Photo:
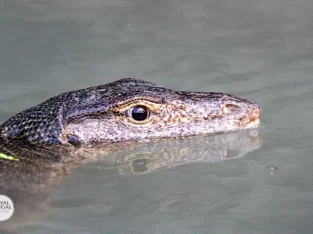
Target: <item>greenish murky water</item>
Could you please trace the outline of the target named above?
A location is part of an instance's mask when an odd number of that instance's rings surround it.
[[[62,92],[106,83],[124,77],[132,77],[154,82],[173,89],[182,90],[227,92],[256,101],[263,107],[262,126],[256,131],[182,141],[170,141],[166,143],[148,143],[134,149],[126,148],[114,156],[124,158],[118,165],[109,165],[102,160],[75,168],[49,195],[49,201],[39,213],[29,211],[18,221],[5,225],[9,229],[19,233],[67,233],[71,234],[126,233],[214,233],[267,234],[311,233],[313,226],[313,120],[312,96],[313,92],[313,2],[308,0],[290,1],[277,0],[271,1],[243,0],[197,1],[153,1],[127,0],[105,1],[96,0],[6,1],[2,0],[0,6],[0,120],[4,121],[15,113]]]

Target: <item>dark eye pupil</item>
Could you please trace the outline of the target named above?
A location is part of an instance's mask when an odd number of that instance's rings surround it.
[[[143,106],[136,106],[131,109],[131,115],[133,119],[138,121],[142,121],[148,118],[149,113],[147,108]]]

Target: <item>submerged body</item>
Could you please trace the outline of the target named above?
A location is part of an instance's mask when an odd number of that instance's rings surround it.
[[[15,115],[9,119],[0,126],[0,137],[5,140],[18,139],[29,143],[55,145],[90,145],[96,143],[107,143],[131,140],[138,140],[158,138],[164,138],[185,137],[203,134],[203,135],[229,132],[258,126],[261,108],[254,102],[224,93],[202,92],[190,92],[176,91],[162,87],[152,83],[131,78],[126,78],[107,84],[69,92],[53,97],[38,105]]]
[[[29,144],[13,140],[4,145],[0,145],[0,152],[9,155],[17,156],[19,161],[0,158],[0,189],[1,193],[11,198],[14,203],[15,212],[12,218],[5,222],[0,222],[0,234],[5,230],[11,230],[7,233],[25,233],[25,224],[28,228],[30,223],[37,223],[46,219],[52,209],[59,209],[59,204],[55,207],[54,191],[63,180],[69,176],[75,167],[97,161],[90,167],[98,173],[103,173],[104,179],[91,182],[88,186],[92,194],[99,192],[99,196],[103,195],[104,190],[109,189],[104,184],[110,176],[107,170],[112,170],[113,174],[117,173],[121,176],[143,176],[161,170],[168,169],[190,164],[198,163],[203,164],[238,159],[259,148],[262,142],[257,130],[253,130],[241,131],[229,134],[220,134],[204,137],[193,137],[185,139],[173,139],[140,143],[135,143],[127,141],[107,145],[103,147],[99,145],[87,148],[61,147],[54,146],[52,151],[49,147],[39,147],[34,144]],[[86,173],[83,180],[80,172],[68,181],[76,181],[77,187],[94,177]],[[99,190],[92,188],[99,187],[103,188]]]

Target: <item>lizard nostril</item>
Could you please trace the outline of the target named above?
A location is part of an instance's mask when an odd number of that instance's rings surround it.
[[[222,109],[223,113],[227,113],[236,111],[236,110],[240,109],[240,107],[236,105],[232,104],[226,104]]]

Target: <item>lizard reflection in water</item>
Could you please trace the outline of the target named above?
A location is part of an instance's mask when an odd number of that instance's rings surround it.
[[[235,149],[244,154],[259,147],[260,143],[258,136],[251,136],[251,132],[241,131],[237,133],[182,139],[188,137],[196,135],[208,135],[231,132],[248,128],[253,128],[258,125],[261,108],[253,102],[230,95],[221,93],[187,92],[173,91],[148,82],[127,78],[109,84],[61,94],[22,112],[12,117],[0,126],[0,153],[5,156],[0,158],[0,191],[12,198],[16,206],[16,211],[8,226],[18,220],[26,207],[37,207],[47,199],[50,189],[59,183],[76,166],[99,159],[108,166],[118,168],[121,174],[143,174],[163,168],[167,168],[192,162],[213,162],[227,159],[228,150]],[[165,138],[177,138],[170,140],[159,140]]]
[[[41,159],[37,164],[13,161],[2,168],[1,172],[0,191],[13,199],[15,206],[15,212],[12,218],[5,222],[0,223],[0,230],[4,229],[14,230],[14,233],[21,233],[21,229],[35,221],[42,220],[49,214],[50,206],[50,192],[75,168],[74,164],[61,163],[60,157],[67,157],[76,159],[80,158],[82,163],[90,163],[97,162],[93,167],[103,170],[110,170],[117,171],[122,175],[126,176],[143,175],[161,170],[173,168],[178,166],[196,163],[213,163],[240,158],[257,149],[261,146],[261,139],[257,129],[242,131],[217,135],[201,137],[195,137],[183,139],[173,139],[147,142],[143,143],[122,142],[118,144],[112,144],[105,147],[100,146],[71,150],[61,147],[53,151],[43,148],[37,149],[35,156],[32,148],[29,148],[29,144],[16,147],[20,143],[13,143],[13,145],[7,145],[7,149],[14,153],[15,150],[22,151],[27,155]],[[50,160],[52,158],[56,159],[54,161]]]

